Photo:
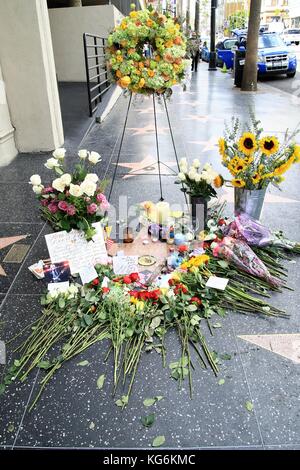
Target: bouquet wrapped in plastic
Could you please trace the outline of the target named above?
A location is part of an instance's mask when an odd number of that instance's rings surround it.
[[[224,235],[245,241],[248,245],[260,247],[271,246],[275,246],[296,252],[300,252],[300,244],[289,240],[283,236],[282,232],[273,233],[266,227],[256,220],[244,213],[242,213],[235,218],[223,231]]]
[[[265,265],[257,256],[245,241],[226,236],[220,241],[213,243],[213,256],[222,258],[232,263],[242,270],[252,275],[265,280],[271,285],[276,286],[282,285],[281,284],[280,280],[272,276]]]

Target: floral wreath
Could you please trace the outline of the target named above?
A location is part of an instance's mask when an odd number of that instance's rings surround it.
[[[113,80],[121,87],[136,93],[147,94],[154,92],[160,94],[167,92],[171,94],[171,87],[183,80],[186,63],[184,59],[186,52],[186,39],[177,22],[172,18],[157,12],[151,6],[144,10],[138,11],[132,10],[129,15],[123,19],[120,25],[115,28],[108,38],[107,56],[108,64]],[[135,4],[130,7],[135,9]]]

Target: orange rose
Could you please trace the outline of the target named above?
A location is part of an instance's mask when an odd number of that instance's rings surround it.
[[[174,44],[178,45],[182,44],[182,41],[181,36],[180,38],[179,36],[174,39]]]
[[[122,72],[121,74],[120,70],[117,70],[116,72],[116,76],[119,78],[123,77],[122,76]]]
[[[151,28],[152,27],[154,22],[152,21],[154,20],[149,19],[146,21],[146,25]]]
[[[123,57],[119,55],[118,55],[116,59],[118,63],[119,62],[123,62]]]
[[[120,79],[119,81],[122,88],[127,88],[129,85],[131,81],[130,77],[129,76],[125,76],[121,78]]]
[[[149,77],[154,77],[155,73],[153,70],[149,69],[148,72],[147,71]]]

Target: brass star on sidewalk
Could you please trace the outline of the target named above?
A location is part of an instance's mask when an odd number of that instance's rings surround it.
[[[143,174],[155,175],[158,171],[158,164],[155,157],[148,155],[143,160],[136,162],[131,162],[119,163],[118,166],[130,169],[130,172],[121,179],[127,179],[131,177]],[[173,172],[167,168],[163,165],[161,165],[161,175],[169,175]],[[168,166],[176,166],[176,162],[172,161],[173,162],[163,162]]]
[[[21,240],[27,237],[29,235],[18,235],[20,236],[16,236],[10,237],[0,238],[0,250]],[[0,276],[6,276],[6,274],[4,270],[0,264]]]
[[[190,144],[201,145],[205,147],[202,150],[202,152],[204,152],[217,149],[218,143],[217,145],[218,139],[218,137],[211,137],[210,139],[202,141],[203,140],[191,141],[186,142]]]
[[[154,106],[150,106],[146,108],[137,108],[134,110],[140,114],[149,114],[153,115],[154,114],[153,107]],[[157,109],[156,107],[156,114],[161,114],[164,112],[160,109]]]
[[[291,360],[292,361],[297,364],[300,364],[300,333],[294,334],[274,334],[252,335],[238,335],[238,338],[242,339],[281,356]]]
[[[133,131],[132,136],[139,135],[147,135],[154,134],[155,130],[155,129],[154,125],[149,125],[142,127],[138,127],[128,128],[128,130]],[[158,134],[161,135],[165,135],[168,133],[165,131],[170,130],[166,127],[159,127],[157,130]]]

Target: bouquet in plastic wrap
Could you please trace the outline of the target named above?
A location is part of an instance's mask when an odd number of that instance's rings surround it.
[[[213,256],[225,259],[236,266],[240,269],[254,276],[265,280],[270,284],[276,286],[281,285],[281,281],[271,275],[265,264],[261,261],[245,241],[233,238],[230,236],[225,236],[221,241],[215,242],[210,246],[213,248]]]
[[[244,213],[242,213],[235,218],[223,231],[224,235],[237,239],[245,241],[248,245],[260,247],[262,248],[268,246],[275,246],[289,250],[296,253],[300,253],[300,244],[289,240],[283,236],[282,232],[273,233],[266,227],[256,220]]]

